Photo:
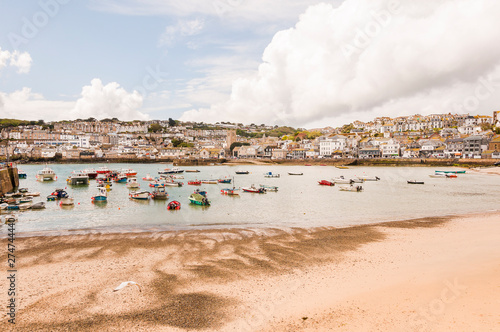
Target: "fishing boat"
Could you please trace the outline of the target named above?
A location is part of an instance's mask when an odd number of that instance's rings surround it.
[[[111,189],[112,184],[110,183],[102,182],[104,181],[100,181],[97,183],[97,187],[100,188],[105,188],[107,190],[111,190],[112,188]]]
[[[181,206],[180,202],[176,201],[171,201],[167,206],[167,210],[180,210]]]
[[[363,187],[358,185],[352,185],[348,186],[339,186],[339,190],[342,191],[359,192],[363,191]]]
[[[329,186],[334,186],[335,184],[335,182],[333,182],[325,180],[320,180],[322,181],[318,181],[319,186],[320,185]]]
[[[90,179],[96,179],[96,178],[98,174],[96,170],[94,169],[86,169],[80,172],[83,174],[86,174],[89,178]]]
[[[102,202],[107,202],[107,190],[104,188],[98,188],[98,194],[93,196],[92,197],[91,199],[93,203]]]
[[[18,191],[19,193],[23,193],[24,194],[28,192],[28,188],[19,188]]]
[[[435,174],[430,174],[429,177],[434,178],[457,178],[457,175],[455,174],[438,173],[437,173]]]
[[[56,199],[60,199],[69,197],[68,193],[65,190],[61,189],[57,189],[50,195],[56,196]]]
[[[74,198],[68,197],[64,198],[62,198],[60,202],[60,205],[66,205],[64,206],[74,205]]]
[[[422,181],[411,180],[407,180],[407,183],[410,184],[424,184],[424,182]]]
[[[183,185],[183,183],[181,182],[171,181],[167,181],[163,184],[166,186],[175,187],[182,187]]]
[[[183,173],[184,171],[184,170],[177,167],[175,167],[171,169],[167,168],[161,171],[158,171],[158,174],[176,174]]]
[[[201,172],[198,170],[185,170],[185,172],[196,173]]]
[[[89,185],[89,179],[88,175],[80,172],[73,172],[66,180],[69,185]]]
[[[280,174],[276,174],[271,172],[266,172],[268,173],[264,173],[264,177],[269,178],[279,178],[280,176]]]
[[[165,189],[164,187],[158,187],[152,192],[151,197],[153,199],[160,200],[164,200],[168,199],[168,194]]]
[[[224,178],[226,179],[218,179],[218,183],[231,183],[232,179],[228,178]]]
[[[364,181],[379,181],[380,179],[380,178],[376,176],[372,177],[368,176],[360,176],[356,178],[354,178],[354,180],[358,179]]]
[[[45,208],[45,203],[43,202],[36,202],[38,203],[34,203],[31,207],[32,210],[43,209]]]
[[[335,166],[336,168],[341,169],[349,169],[349,167],[341,165],[337,166]]]
[[[184,176],[182,175],[171,175],[172,179],[184,179]]]
[[[299,176],[304,174],[301,172],[288,172],[288,175],[296,175]]]
[[[57,198],[57,196],[55,195],[48,195],[47,197],[47,201],[55,201]]]
[[[234,173],[241,175],[245,174],[249,174],[249,171],[237,171]]]
[[[137,171],[136,171],[132,169],[123,169],[122,168],[121,173],[128,177],[132,177],[137,175]]]
[[[346,179],[342,176],[338,177],[331,180],[336,184],[350,184],[354,183],[354,180],[352,179]]]
[[[38,171],[36,175],[36,178],[37,180],[42,182],[47,181],[53,181],[57,180],[57,177],[54,171],[47,166],[43,169]]]
[[[244,187],[240,188],[245,192],[256,193],[264,193],[266,192],[265,188],[257,188],[253,185],[250,187]]]
[[[201,181],[196,180],[194,181],[190,181],[189,180],[188,185],[200,185],[202,184]]]
[[[232,188],[224,188],[226,189],[221,189],[221,194],[232,196],[239,195],[238,190],[239,189],[234,188],[230,189]]]
[[[119,174],[114,178],[114,182],[119,183],[127,183],[128,179],[128,177],[125,173],[121,173]]]
[[[192,193],[189,197],[190,202],[193,204],[203,206],[209,206],[210,204],[210,202],[207,197],[204,196],[200,194]]]
[[[217,184],[218,182],[218,180],[201,180],[201,183],[204,184]]]
[[[149,199],[151,195],[150,192],[146,191],[138,192],[139,191],[134,191],[129,194],[129,196],[130,198],[136,200],[147,200]]]
[[[36,197],[40,196],[40,192],[26,192],[25,195],[30,196]]]
[[[132,177],[133,178],[128,178],[127,183],[127,188],[139,188],[140,186],[140,184],[138,183],[136,178]]]
[[[278,191],[278,187],[276,186],[260,185],[260,187],[265,189],[266,192],[276,192]]]
[[[152,181],[154,180],[149,173],[144,177],[141,179],[147,181]]]
[[[19,210],[26,210],[30,208],[31,208],[32,204],[31,202],[26,202],[28,203],[22,203],[17,205],[17,206]]]
[[[112,172],[113,171],[108,168],[109,167],[103,166],[96,170],[96,173],[99,174],[107,174]]]
[[[165,187],[165,183],[162,182],[158,180],[154,180],[156,181],[153,181],[149,183],[149,187],[156,188],[163,188]]]
[[[435,173],[439,173],[452,174],[465,174],[466,172],[465,170],[453,171],[444,171],[436,170]]]
[[[27,177],[27,173],[19,169],[18,170],[18,178],[21,179],[26,179]]]
[[[207,191],[201,191],[198,189],[197,189],[192,193],[197,194],[199,194],[205,197],[207,197]]]
[[[33,197],[29,196],[25,196],[19,199],[19,203],[31,203],[33,201]]]

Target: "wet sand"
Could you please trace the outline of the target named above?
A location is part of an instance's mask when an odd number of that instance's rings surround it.
[[[346,228],[207,230],[130,234],[97,234],[70,236],[21,238],[16,239],[18,270],[18,305],[16,331],[191,331],[195,330],[222,331],[395,331],[500,330],[500,213],[493,212],[456,217],[431,218]],[[129,280],[139,283],[142,287],[129,286],[117,292],[112,292],[120,283]],[[2,277],[2,293],[6,302],[7,282]],[[12,329],[4,317],[0,325],[1,330]],[[7,247],[5,238],[1,246]]]

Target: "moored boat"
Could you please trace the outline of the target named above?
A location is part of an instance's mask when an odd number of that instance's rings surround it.
[[[38,203],[34,203],[31,207],[32,210],[40,209],[44,209],[45,207],[45,202],[36,202]]]
[[[66,198],[62,198],[60,202],[60,205],[66,205],[66,206],[70,205],[74,205],[74,198],[68,197],[64,197]]]
[[[244,187],[240,188],[245,192],[256,193],[266,193],[266,192],[265,188],[257,188],[253,185],[250,187]]]
[[[301,172],[288,172],[288,175],[298,175],[299,176],[304,174]]]
[[[129,196],[130,198],[136,200],[147,200],[149,199],[151,195],[150,192],[146,191],[138,192],[139,191],[134,191],[129,194]]]
[[[199,170],[185,170],[185,172],[195,173],[200,172]]]
[[[92,200],[93,204],[95,202],[107,202],[107,190],[104,188],[98,188],[99,192],[97,195],[92,196],[91,200]]]
[[[89,176],[86,174],[79,172],[73,172],[68,178],[67,180],[66,180],[69,185],[89,185]]]
[[[83,174],[86,174],[89,178],[90,179],[96,179],[96,178],[98,174],[96,170],[94,169],[86,169],[80,172]]]
[[[189,196],[189,199],[192,204],[203,206],[209,206],[210,204],[210,202],[207,197],[204,196],[200,194],[194,193]]]
[[[354,180],[358,179],[363,181],[379,181],[380,179],[379,177],[375,176],[358,176],[358,177],[354,179]]]
[[[234,195],[239,195],[238,190],[239,189],[233,188],[224,188],[226,189],[221,189],[221,194],[228,195],[232,196],[230,195],[236,196]]]
[[[139,188],[140,186],[140,184],[138,183],[136,178],[132,177],[133,178],[128,178],[128,181],[126,186],[128,187],[126,188]]]
[[[218,183],[231,183],[232,179],[228,178],[224,178],[226,179],[218,179]]]
[[[181,206],[180,202],[176,201],[171,201],[167,206],[167,210],[180,210]]]
[[[354,183],[354,180],[352,179],[346,179],[342,176],[338,177],[331,180],[336,184],[350,184]]]
[[[339,186],[339,190],[342,191],[359,192],[363,191],[363,187],[358,185],[352,185],[348,186]]]
[[[335,166],[336,168],[341,169],[349,169],[349,167],[341,165],[337,166]]]
[[[18,170],[18,178],[21,179],[26,179],[27,177],[27,173],[19,169]]]
[[[167,168],[161,171],[158,171],[158,174],[176,174],[183,173],[184,171],[184,170],[177,167],[175,167],[171,169]]]
[[[65,190],[61,189],[55,189],[55,191],[50,195],[56,196],[57,199],[60,199],[69,197],[68,193]]]
[[[318,181],[319,186],[320,185],[329,186],[334,186],[335,184],[335,182],[333,182],[325,180],[320,180],[322,181]]]
[[[113,171],[108,168],[109,167],[103,166],[96,170],[96,173],[99,174],[107,174],[112,172]]]
[[[452,174],[465,174],[466,172],[465,170],[453,171],[444,171],[436,170],[435,173],[439,173]]]
[[[260,186],[262,189],[263,187],[266,192],[276,192],[278,191],[278,187],[277,186],[261,185]]]
[[[156,188],[163,188],[165,187],[165,183],[161,182],[163,181],[156,180],[155,181],[151,181],[149,184],[149,187]]]
[[[57,180],[57,177],[54,171],[47,166],[46,167],[41,170],[40,170],[37,172],[36,177],[37,180],[42,182],[47,181],[53,181]]]
[[[266,172],[265,174],[264,172],[264,177],[271,178],[279,178],[280,176],[280,174],[278,174],[270,172]]]
[[[151,197],[153,199],[160,200],[164,200],[168,199],[168,194],[165,189],[164,187],[158,187],[152,192]]]
[[[127,183],[128,179],[128,177],[125,173],[121,173],[119,174],[114,178],[114,182],[119,183]]]
[[[154,180],[149,173],[144,177],[141,179],[147,181],[152,181]]]
[[[235,173],[240,175],[249,174],[249,171],[236,171]]]
[[[201,181],[196,180],[194,181],[190,181],[189,180],[188,185],[200,185],[202,184]]]
[[[407,183],[410,184],[424,184],[424,183],[423,181],[411,180],[407,180]]]
[[[217,184],[218,182],[218,180],[201,180],[201,183],[204,184]]]
[[[128,177],[136,176],[137,175],[137,171],[136,171],[132,169],[123,169],[122,168],[121,173]]]

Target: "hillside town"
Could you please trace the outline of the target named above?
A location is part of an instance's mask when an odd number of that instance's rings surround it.
[[[500,158],[500,111],[491,115],[445,114],[404,116],[395,118],[379,117],[369,122],[356,121],[338,128],[328,127],[308,130],[285,127],[223,122],[212,124],[160,120],[123,122],[116,119],[91,119],[47,123],[40,121],[1,120],[0,160],[88,160],[96,159],[145,160],[202,159],[268,159],[275,160],[298,159],[355,158]]]

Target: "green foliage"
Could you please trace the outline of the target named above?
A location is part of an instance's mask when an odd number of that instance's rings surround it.
[[[154,132],[154,133],[163,131],[163,126],[159,125],[160,124],[153,123],[153,125],[152,123],[148,129],[148,132]]]
[[[343,126],[341,131],[343,132],[341,133],[350,133],[353,128],[354,130],[354,127],[352,123],[351,124],[345,125]]]
[[[249,146],[250,144],[246,142],[235,142],[231,144],[230,149],[231,153],[233,152],[234,148],[241,146]]]
[[[168,121],[169,126],[172,127],[177,125],[177,122],[171,118],[169,118]]]
[[[30,125],[30,121],[29,121],[13,119],[0,119],[0,128],[16,127],[21,126],[25,126]],[[35,121],[31,121],[34,125],[35,124],[37,123]]]

